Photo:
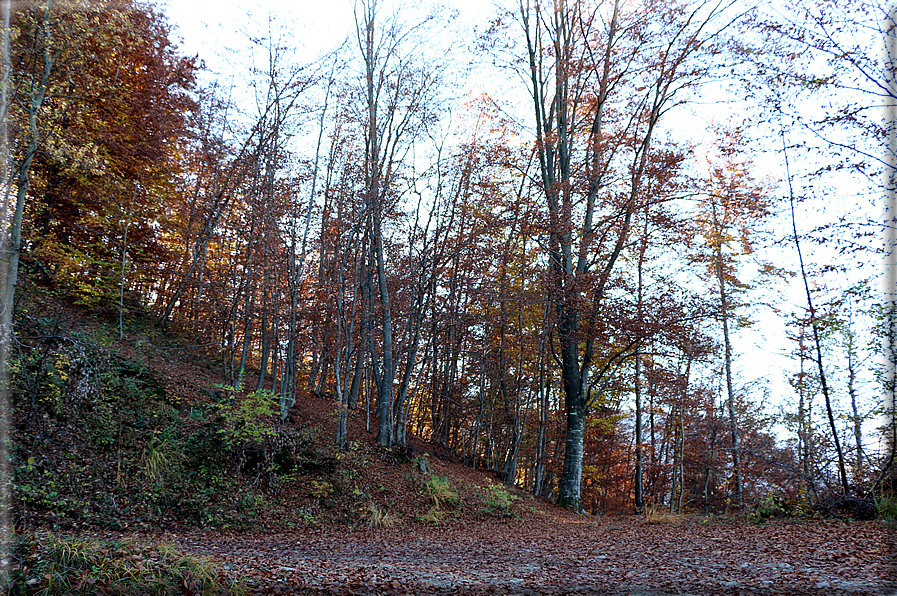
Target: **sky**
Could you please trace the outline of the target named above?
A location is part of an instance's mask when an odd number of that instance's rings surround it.
[[[182,39],[181,50],[188,55],[199,54],[211,69],[226,75],[231,69],[227,60],[221,57],[222,48],[228,46],[234,47],[245,44],[247,29],[252,29],[252,23],[257,23],[254,32],[263,32],[269,13],[273,18],[273,30],[282,27],[294,37],[291,41],[303,55],[299,62],[310,62],[316,57],[337,46],[354,27],[353,0],[259,0],[255,2],[238,0],[163,0],[162,6],[175,28],[176,35]],[[439,2],[419,2],[415,4],[442,12],[456,10],[462,26],[472,26],[477,23],[486,23],[493,10],[493,0],[450,0]],[[387,10],[404,3],[387,0],[383,4]]]

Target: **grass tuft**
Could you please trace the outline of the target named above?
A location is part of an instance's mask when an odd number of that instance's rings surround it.
[[[424,481],[423,486],[424,491],[431,501],[436,510],[440,511],[448,509],[454,509],[459,503],[460,498],[458,493],[452,486],[447,477],[431,476]]]
[[[646,523],[654,525],[657,524],[677,524],[686,520],[688,516],[680,514],[674,514],[664,510],[658,506],[650,506],[645,508],[644,517]]]
[[[384,510],[380,510],[376,505],[370,505],[368,509],[369,513],[368,518],[368,527],[372,529],[383,528],[390,528],[395,526],[400,522],[400,518]]]
[[[55,594],[147,594],[158,596],[173,596],[187,593],[216,595],[243,596],[250,592],[242,582],[227,579],[212,562],[204,558],[181,553],[169,544],[143,545],[128,540],[110,541],[63,537],[47,533],[18,535],[14,543],[12,563],[8,577],[0,577],[0,584],[10,596],[49,596]]]

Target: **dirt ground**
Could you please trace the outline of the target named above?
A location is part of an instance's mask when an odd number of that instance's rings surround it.
[[[180,534],[161,537],[184,550],[212,558],[232,573],[250,577],[256,594],[597,594],[644,596],[699,594],[846,594],[892,595],[897,589],[897,542],[894,531],[877,522],[815,521],[753,525],[730,521],[687,518],[653,524],[639,518],[597,518],[562,515],[536,520],[497,522],[480,526],[432,527],[419,524],[403,528],[339,532],[333,529],[261,535]]]

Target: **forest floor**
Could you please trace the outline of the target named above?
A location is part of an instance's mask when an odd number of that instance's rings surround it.
[[[653,523],[637,517],[590,517],[558,512],[537,519],[494,521],[472,525],[426,526],[355,530],[328,528],[301,531],[230,534],[192,532],[143,535],[143,539],[167,541],[184,552],[209,557],[233,577],[247,577],[254,594],[522,594],[596,594],[643,596],[699,594],[893,594],[897,589],[897,534],[880,522],[817,520],[748,524],[724,518],[672,517]]]

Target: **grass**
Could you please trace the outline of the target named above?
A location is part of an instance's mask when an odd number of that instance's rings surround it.
[[[645,522],[652,525],[659,524],[677,524],[686,520],[688,516],[680,514],[674,514],[667,511],[658,506],[650,506],[645,509],[644,516]]]
[[[879,515],[887,527],[892,528],[897,528],[897,498],[885,496],[882,496],[876,503]]]
[[[178,595],[186,593],[238,596],[248,595],[249,590],[243,583],[226,578],[214,564],[205,558],[184,554],[168,544],[144,545],[129,540],[107,541],[79,538],[66,538],[49,533],[20,535],[15,538],[12,563],[8,577],[1,579],[0,584],[10,596],[23,595],[49,596],[56,594],[144,594],[156,596]]]
[[[444,477],[431,476],[423,482],[423,489],[437,511],[449,510],[456,508],[459,503],[460,499],[458,492],[453,488],[448,478]]]
[[[505,486],[500,484],[490,483],[483,489],[484,495],[484,505],[483,512],[487,515],[499,517],[507,517],[513,515],[512,506],[514,500],[518,500],[519,497],[509,492]]]
[[[390,528],[395,526],[401,521],[399,517],[380,509],[374,505],[370,505],[368,509],[368,527],[372,529],[383,528]]]

